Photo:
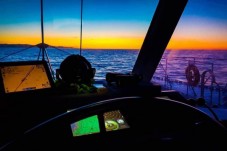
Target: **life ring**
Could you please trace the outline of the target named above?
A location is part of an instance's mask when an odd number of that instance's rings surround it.
[[[200,73],[198,69],[195,65],[191,64],[189,65],[188,66],[185,71],[187,81],[190,86],[197,86],[199,84],[200,80]]]

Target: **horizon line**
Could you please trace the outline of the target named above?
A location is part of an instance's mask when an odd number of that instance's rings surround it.
[[[182,49],[178,48],[174,49],[175,48],[168,48],[167,46],[166,50],[171,51],[181,51],[186,50],[199,51],[197,50],[204,51],[219,51],[217,50],[227,51],[227,48],[209,48],[211,49],[203,48],[180,48]],[[136,48],[81,48],[84,50],[129,50],[140,51],[140,49]],[[39,44],[32,45],[34,44],[21,44],[17,43],[19,44],[4,43],[0,43],[0,46],[35,46]],[[70,49],[80,49],[80,48],[69,46],[56,46],[47,44],[48,46],[53,47],[61,48]]]

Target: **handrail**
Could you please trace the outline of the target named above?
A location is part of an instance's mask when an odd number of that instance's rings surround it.
[[[227,84],[224,79],[222,82],[221,79],[224,78],[217,73],[222,71],[220,70],[227,66],[227,62],[225,62],[227,59],[218,58],[214,58],[206,57],[208,58],[196,57],[174,57],[170,56],[172,57],[163,57],[160,62],[156,70],[157,74],[154,75],[152,80],[157,82],[158,81],[164,81],[159,84],[163,85],[163,88],[168,89],[169,84],[172,84],[173,87],[169,87],[174,90],[174,83],[182,85],[180,84],[186,85],[184,86],[188,88],[183,93],[187,92],[186,96],[190,94],[191,93],[187,90],[192,90],[192,94],[195,98],[199,96],[206,97],[211,96],[206,100],[209,100],[212,106],[215,101],[213,100],[217,100],[216,106],[217,105],[222,105],[221,96],[226,90],[227,92]],[[202,78],[203,83],[200,81],[198,85],[194,87],[188,85],[187,78],[186,80],[185,74],[185,70],[188,65],[188,61],[193,61],[193,65],[194,63],[199,69],[201,73],[205,72],[206,71],[210,71],[213,73],[213,77],[211,80],[208,75],[204,75],[203,80]],[[223,65],[223,68],[219,67]],[[180,61],[180,66],[179,64]]]

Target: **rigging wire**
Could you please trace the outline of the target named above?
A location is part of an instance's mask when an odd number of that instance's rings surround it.
[[[72,53],[69,52],[62,49],[58,48],[54,46],[50,46],[50,45],[48,46],[56,49],[67,54],[71,55]]]
[[[41,5],[40,9],[41,9],[40,11],[41,15],[40,13],[41,17],[41,38],[42,42],[40,48],[41,53],[42,51],[42,60],[45,61],[45,57],[46,55],[48,66],[49,64],[49,68],[52,74],[53,80],[54,78],[54,72],[50,63],[50,62],[46,49],[46,47],[50,46],[44,43],[44,26],[43,19],[44,21],[43,12],[43,0],[40,0],[40,5]],[[38,58],[39,60],[39,57]]]
[[[44,46],[44,35],[43,22],[43,0],[39,1],[41,2],[41,28],[42,42],[42,46]],[[44,51],[43,47],[42,48]]]
[[[83,0],[81,0],[81,16],[80,29],[80,54],[81,56],[82,46],[82,26],[83,12]]]
[[[40,0],[40,5],[41,5],[40,9],[41,21],[41,39],[42,43],[32,46],[20,50],[9,54],[1,58],[0,57],[0,61],[10,56],[21,52],[31,48],[37,46],[41,49],[40,50],[38,57],[38,61],[41,54],[42,52],[42,58],[43,62],[45,60],[45,56],[46,56],[48,64],[49,64],[49,67],[52,72],[53,74],[53,72],[50,62],[48,55],[46,51],[45,47],[49,47],[49,46],[54,48],[60,51],[64,52],[68,54],[72,54],[68,52],[53,46],[48,45],[44,43],[44,28],[43,19],[44,21],[43,12],[43,0]],[[80,39],[80,54],[81,56],[82,46],[82,20],[83,4],[83,0],[81,0],[81,22]]]
[[[38,45],[33,45],[31,46],[30,46],[26,48],[13,52],[5,56],[0,58],[0,61],[5,59],[6,58],[16,54],[24,51],[29,49],[33,47],[36,47]],[[67,54],[71,54],[71,53],[66,51],[62,49],[57,48],[57,47],[49,45],[49,47],[51,47],[59,51],[63,52]],[[39,60],[40,53],[39,53],[37,61],[38,60]]]
[[[10,56],[21,52],[31,48],[36,46],[31,46],[27,48],[25,48],[20,50],[9,54],[1,58],[0,59],[1,60],[2,60]]]

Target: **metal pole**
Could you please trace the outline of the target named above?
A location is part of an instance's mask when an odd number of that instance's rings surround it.
[[[82,46],[82,26],[83,12],[83,0],[81,0],[81,18],[80,31],[80,54],[81,56]]]
[[[43,0],[39,1],[41,2],[41,34],[42,38],[41,36],[42,40],[42,47],[41,45],[42,53],[42,60],[44,60],[44,50],[45,52],[44,43],[44,35],[43,22]]]

